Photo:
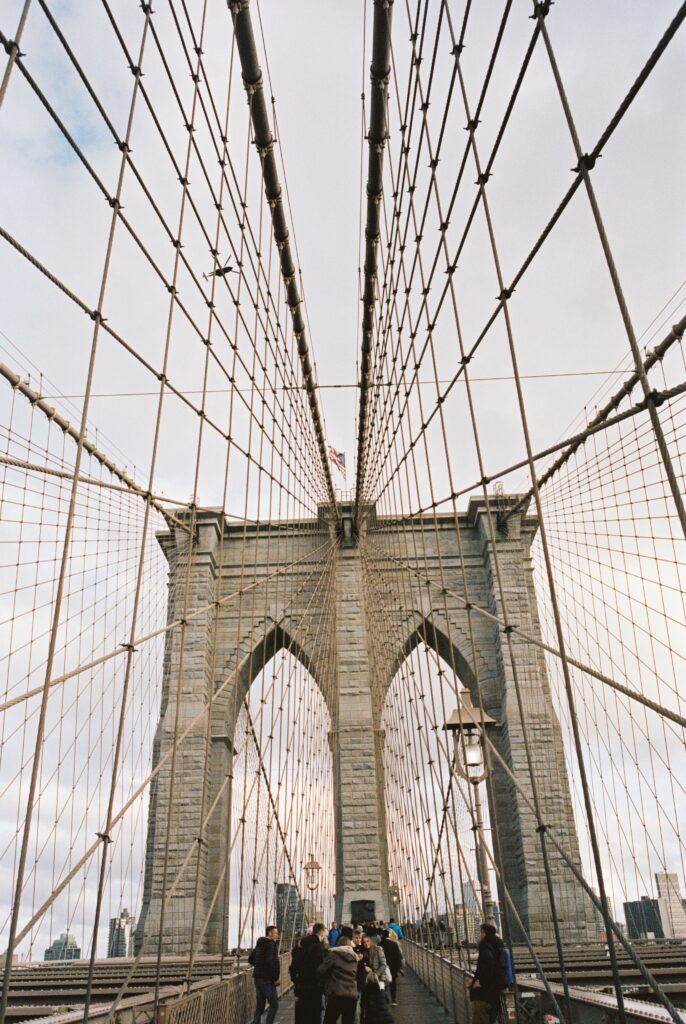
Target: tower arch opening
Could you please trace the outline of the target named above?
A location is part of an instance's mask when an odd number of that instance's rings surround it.
[[[251,947],[267,925],[276,924],[281,934],[282,947],[290,950],[296,934],[321,917],[330,917],[333,909],[335,866],[333,785],[333,760],[330,745],[331,721],[324,697],[301,652],[296,655],[291,647],[280,646],[261,667],[241,700],[237,690],[231,759],[231,802],[225,854],[225,944],[230,949]],[[318,864],[319,870],[307,869],[307,864]]]
[[[474,795],[471,785],[453,771],[453,740],[443,727],[455,707],[469,669],[466,660],[460,654],[461,674],[436,650],[438,633],[429,619],[423,619],[405,643],[387,691],[382,713],[384,783],[389,859],[390,895],[397,915],[414,935],[437,946],[474,941],[485,912],[476,846],[478,838],[474,828]],[[496,891],[489,810],[485,798],[482,805],[484,838],[487,846],[487,883],[492,893]]]

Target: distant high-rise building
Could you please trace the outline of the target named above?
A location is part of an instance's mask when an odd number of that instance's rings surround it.
[[[133,957],[133,935],[135,928],[135,919],[130,916],[128,910],[124,909],[119,917],[110,919],[107,958],[126,957]]]
[[[665,935],[661,913],[660,900],[650,898],[643,895],[640,900],[625,902],[623,904],[626,921],[627,935],[631,940],[650,939],[663,939]]]
[[[677,873],[657,872],[655,876],[661,909],[662,923],[665,937],[671,939],[686,939],[686,915],[681,896]]]
[[[289,883],[276,883],[276,926],[287,942],[295,933],[304,931],[305,908],[304,903],[299,894],[296,886]]]
[[[596,936],[600,941],[607,941],[606,936],[605,922],[601,911],[598,907],[594,905],[593,910],[595,924]],[[615,918],[614,909],[612,898],[606,895],[609,916],[614,922]]]
[[[67,930],[60,934],[59,938],[55,939],[50,947],[45,950],[44,960],[48,961],[59,960],[77,960],[81,958],[81,950],[72,934]]]

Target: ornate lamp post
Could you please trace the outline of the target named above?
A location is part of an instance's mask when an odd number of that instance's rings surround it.
[[[394,916],[397,914],[400,901],[400,891],[398,885],[392,882],[389,886],[389,894],[391,901],[391,906]]]
[[[490,887],[488,867],[485,850],[485,842],[480,791],[480,783],[486,779],[489,770],[484,759],[482,726],[486,728],[496,724],[495,720],[485,712],[473,706],[470,693],[467,689],[462,689],[459,694],[459,704],[444,727],[453,734],[454,750],[454,763],[457,774],[472,785],[474,796],[474,808],[475,824],[473,825],[476,841],[477,865],[487,923],[495,924],[494,903]]]
[[[310,860],[302,866],[305,874],[305,883],[308,889],[313,892],[319,887],[319,875],[322,869],[320,864],[314,859],[314,854],[310,853]]]

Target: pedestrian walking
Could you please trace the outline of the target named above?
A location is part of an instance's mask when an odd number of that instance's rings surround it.
[[[253,977],[256,993],[256,1009],[252,1024],[261,1024],[261,1019],[267,1003],[269,1007],[265,1024],[273,1024],[277,1013],[279,1004],[277,990],[280,974],[280,962],[278,948],[279,933],[275,926],[270,926],[266,929],[265,936],[260,937],[248,960],[253,968]]]
[[[403,941],[404,935],[401,926],[396,922],[394,918],[390,918],[388,926],[389,930],[395,933],[399,941]]]
[[[387,929],[383,931],[381,944],[392,979],[389,984],[390,1001],[392,1005],[397,1005],[397,979],[403,968],[403,957],[397,937],[394,932]]]
[[[324,987],[327,998],[327,1005],[323,1024],[337,1024],[340,1017],[342,1024],[353,1024],[358,993],[356,980],[359,955],[353,952],[351,940],[346,937],[339,937],[337,946],[329,949],[322,964],[317,968],[317,974]]]
[[[471,1015],[472,1024],[494,1024],[497,1018],[503,991],[507,988],[506,977],[508,961],[504,953],[504,944],[498,935],[494,926],[490,924],[481,924],[476,968],[470,985]]]
[[[297,1024],[320,1024],[322,996],[322,986],[317,972],[325,957],[324,943],[326,938],[326,929],[324,924],[318,922],[313,925],[311,934],[304,936],[291,963],[290,974],[294,984],[295,1013]]]

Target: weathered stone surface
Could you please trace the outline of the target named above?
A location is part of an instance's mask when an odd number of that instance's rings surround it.
[[[373,899],[377,917],[390,916],[381,723],[385,693],[401,663],[418,643],[427,642],[451,665],[476,702],[480,690],[486,711],[499,722],[493,742],[517,779],[530,787],[529,758],[540,787],[542,816],[578,864],[578,846],[559,724],[553,710],[543,651],[530,644],[515,643],[513,662],[505,633],[486,617],[468,613],[456,597],[468,590],[469,600],[536,637],[541,635],[529,552],[538,523],[522,514],[510,518],[507,536],[497,534],[497,560],[482,502],[471,501],[467,515],[418,517],[402,524],[402,544],[397,523],[372,516],[374,531],[351,546],[339,543],[325,508],[319,520],[240,525],[227,523],[219,513],[201,513],[191,554],[183,531],[159,537],[170,563],[169,621],[186,620],[167,635],[163,700],[154,751],[155,763],[165,759],[151,787],[144,899],[137,940],[146,932],[153,949],[160,934],[161,892],[171,884],[191,847],[195,861],[166,903],[161,938],[163,952],[186,952],[204,927],[203,951],[214,952],[225,943],[225,884],[230,843],[232,743],[240,703],[258,672],[280,648],[287,647],[308,667],[330,711],[336,812],[337,919],[350,918],[350,902]],[[508,776],[495,764],[492,779],[491,817],[500,838],[503,876],[523,922],[534,941],[552,941],[549,903],[535,819]],[[566,940],[585,939],[593,932],[592,913],[559,858],[551,854],[553,887]],[[399,561],[386,560],[383,573],[385,596],[383,637],[364,582],[363,556],[379,558],[385,552]],[[209,825],[201,835],[201,808],[217,804]],[[197,715],[198,720],[173,756],[174,741]],[[529,759],[516,691],[521,697],[528,734]],[[441,581],[444,591],[421,582],[421,576]],[[333,603],[324,600],[323,587],[333,587]],[[321,561],[325,550],[332,554],[323,573]],[[401,561],[417,570],[412,577]]]

